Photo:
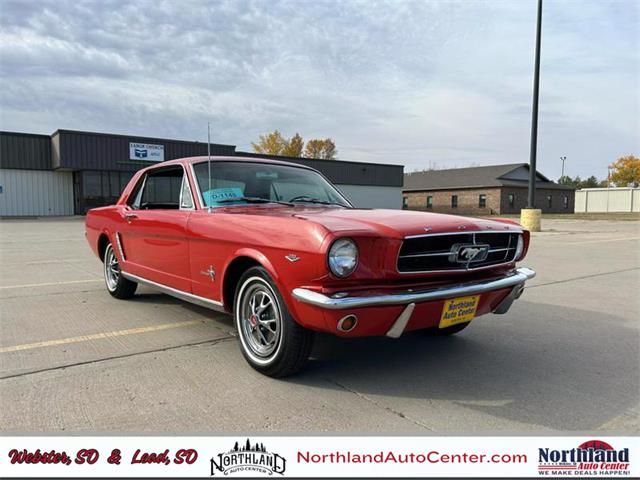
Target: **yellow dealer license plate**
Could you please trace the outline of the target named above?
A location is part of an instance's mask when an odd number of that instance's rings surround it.
[[[470,321],[474,318],[479,301],[481,295],[474,295],[476,296],[461,297],[448,300],[444,303],[443,311],[440,319],[439,328],[444,328]]]

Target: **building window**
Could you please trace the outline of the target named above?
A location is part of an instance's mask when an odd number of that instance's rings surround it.
[[[427,196],[426,205],[427,208],[430,209],[433,207],[433,197],[431,196]]]
[[[458,196],[456,195],[452,195],[451,198],[451,208],[457,208],[458,206]]]
[[[408,199],[405,195],[405,197],[403,197],[403,204],[402,208],[405,209],[409,208],[408,207]]]
[[[508,201],[509,207],[514,207],[515,200],[515,196],[513,193],[509,193],[511,194],[508,194]]]
[[[551,195],[547,195],[546,198],[547,202],[547,206],[548,208],[552,208],[552,197]]]
[[[565,210],[568,209],[569,205],[569,197],[565,195],[563,198],[563,207]]]
[[[479,208],[485,208],[486,206],[486,195],[484,194],[480,194],[479,197]]]

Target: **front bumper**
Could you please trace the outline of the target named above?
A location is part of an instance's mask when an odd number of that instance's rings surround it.
[[[300,302],[331,310],[339,310],[378,306],[405,305],[479,294],[496,290],[518,286],[535,276],[535,271],[529,268],[521,267],[500,278],[496,279],[456,284],[456,285],[417,291],[407,291],[371,296],[347,296],[331,297],[311,290],[300,288],[293,289],[292,296]]]

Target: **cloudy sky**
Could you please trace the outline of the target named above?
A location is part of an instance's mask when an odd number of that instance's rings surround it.
[[[341,159],[405,164],[408,171],[430,166],[447,167],[528,161],[536,0],[446,1],[327,1],[323,0],[261,1],[50,1],[0,0],[0,129],[48,134],[61,128],[206,141],[206,122],[212,122],[213,140],[247,150],[258,135],[277,128],[288,136],[298,131],[305,137],[333,137]],[[560,175],[560,155],[567,155],[567,173],[606,177],[606,165],[622,154],[640,154],[640,33],[639,2],[632,0],[544,0],[539,155],[539,169],[555,179]]]

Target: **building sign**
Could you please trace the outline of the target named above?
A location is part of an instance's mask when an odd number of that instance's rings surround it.
[[[129,143],[129,155],[130,160],[138,160],[154,162],[160,162],[164,161],[164,146],[155,144],[133,143]]]

